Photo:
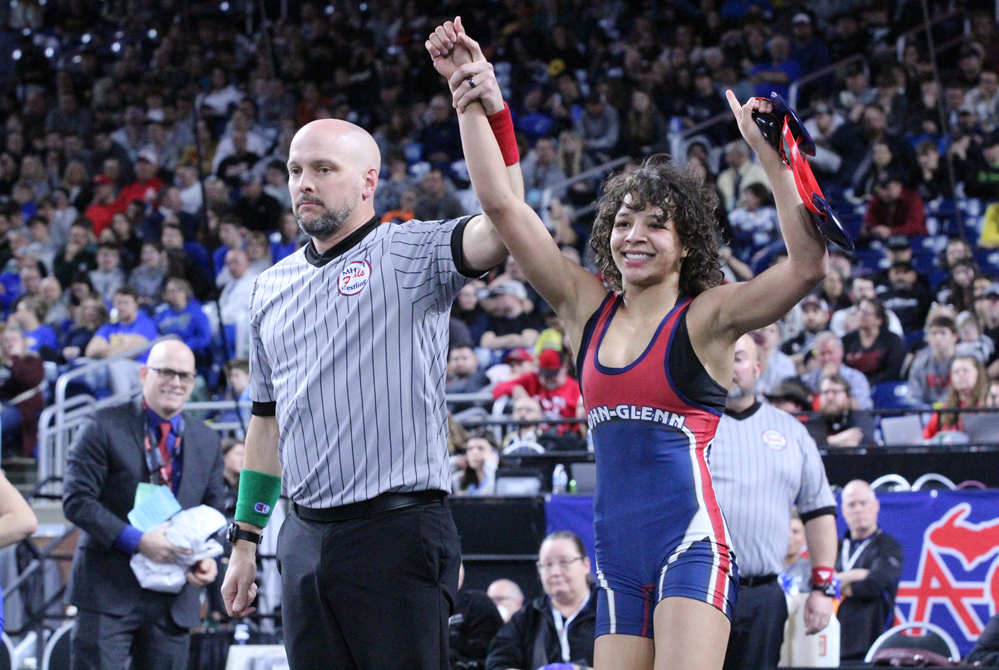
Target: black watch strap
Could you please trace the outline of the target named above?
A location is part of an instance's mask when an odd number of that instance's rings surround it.
[[[832,598],[837,598],[837,590],[835,584],[832,582],[828,582],[824,584],[812,584],[812,591],[820,591],[825,595]]]
[[[247,541],[259,546],[262,540],[262,535],[254,532],[242,529],[234,522],[227,528],[226,537],[230,544],[234,544],[238,540]]]

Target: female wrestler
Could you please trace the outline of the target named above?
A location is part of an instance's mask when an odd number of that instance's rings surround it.
[[[511,192],[502,154],[481,105],[471,103],[497,84],[476,43],[448,21],[426,43],[439,72],[449,78],[471,179],[484,211],[534,287],[563,320],[577,356],[584,398],[595,445],[598,476],[594,507],[599,592],[595,668],[722,668],[737,580],[727,532],[712,489],[706,456],[731,385],[735,342],[743,334],[781,318],[825,276],[828,260],[824,239],[810,220],[790,173],[750,119],[752,111],[771,112],[770,103],[755,99],[741,107],[730,91],[727,97],[744,137],[759,156],[773,189],[789,259],[748,282],[722,286],[713,235],[715,198],[693,175],[661,155],[607,181],[591,240],[604,281],[566,260],[534,211]]]

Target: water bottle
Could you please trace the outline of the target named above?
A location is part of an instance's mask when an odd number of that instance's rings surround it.
[[[247,624],[237,624],[234,629],[234,639],[237,645],[245,645],[249,638],[249,629]]]
[[[568,482],[568,477],[564,465],[558,463],[554,469],[552,479],[552,490],[554,494],[562,494],[566,493]]]

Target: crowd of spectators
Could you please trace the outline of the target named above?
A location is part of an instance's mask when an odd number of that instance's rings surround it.
[[[176,335],[195,351],[200,382],[194,398],[248,399],[248,305],[255,277],[305,243],[291,210],[285,166],[293,133],[315,118],[344,118],[370,130],[380,147],[383,167],[374,207],[384,225],[462,216],[479,210],[464,166],[455,112],[422,44],[432,27],[456,14],[486,48],[515,119],[527,197],[569,259],[589,267],[590,210],[603,178],[588,171],[610,160],[670,151],[718,191],[719,243],[727,281],[746,280],[781,258],[780,232],[767,178],[727,114],[723,91],[731,88],[741,100],[775,91],[794,100],[818,148],[811,162],[819,182],[857,237],[857,253],[834,252],[828,278],[780,322],[755,333],[765,367],[757,394],[790,411],[817,413],[809,426],[824,446],[850,447],[876,440],[870,410],[884,384],[903,384],[911,403],[951,408],[999,405],[999,265],[987,253],[999,247],[999,37],[994,6],[973,0],[956,3],[957,17],[937,25],[940,71],[935,74],[925,42],[904,32],[923,21],[919,2],[712,0],[649,4],[592,0],[475,2],[261,2],[246,13],[227,1],[147,2],[0,2],[0,229],[0,392],[3,454],[32,455],[47,374],[143,346],[162,335]],[[493,494],[505,459],[527,450],[586,450],[582,406],[574,359],[559,321],[512,261],[461,290],[454,305],[447,375],[456,494]],[[589,562],[577,537],[556,534],[542,548],[539,569],[546,597],[527,604],[517,585],[502,579],[489,591],[504,620],[527,608],[498,638],[496,667],[526,667],[520,647],[552,617],[552,603],[567,616],[590,603]],[[592,651],[591,611],[584,609],[566,645],[543,650],[547,662],[584,660]],[[120,392],[135,386],[137,362],[118,361],[104,378],[86,378],[90,393]],[[925,429],[927,439],[963,429],[961,414],[940,412]],[[464,430],[459,423],[485,418],[498,403],[511,425],[499,430]],[[227,484],[237,486],[241,445],[227,444]],[[231,411],[215,420],[243,427],[246,411]],[[478,660],[461,644],[468,668],[486,665],[483,644]]]

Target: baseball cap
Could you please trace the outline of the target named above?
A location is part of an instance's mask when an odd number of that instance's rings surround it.
[[[508,280],[494,287],[490,293],[491,296],[508,295],[512,295],[522,300],[527,300],[527,293],[523,284],[515,280]]]
[[[983,296],[994,295],[999,297],[999,282],[993,282],[987,287],[983,293]]]
[[[812,22],[811,17],[807,13],[803,12],[799,12],[793,16],[792,20],[792,24],[811,24]]]
[[[104,174],[99,174],[94,178],[93,183],[96,185],[114,185],[114,181],[108,176]]]
[[[137,161],[145,161],[150,163],[154,165],[158,165],[158,157],[155,151],[151,149],[145,149],[140,151],[137,155]]]
[[[888,249],[896,250],[897,249],[906,249],[910,248],[910,244],[906,235],[902,234],[895,234],[888,237],[886,245]]]
[[[970,56],[976,56],[980,58],[983,57],[983,53],[982,49],[978,45],[972,44],[965,44],[961,49],[959,53],[959,57],[962,58]]]
[[[910,261],[901,259],[896,261],[891,264],[890,269],[898,269],[908,271],[912,271],[915,269]]]
[[[803,298],[800,305],[803,310],[807,306],[815,306],[824,312],[829,312],[828,304],[825,300],[818,296],[811,293]]]
[[[502,363],[521,362],[529,362],[533,361],[533,357],[529,351],[526,348],[521,347],[512,349],[505,354],[502,359]]]
[[[545,349],[540,354],[538,358],[539,373],[553,373],[558,371],[562,365],[562,358],[558,351],[551,349]]]
[[[765,394],[765,397],[772,402],[777,401],[785,401],[789,400],[800,405],[805,409],[810,409],[811,405],[811,395],[808,389],[800,382],[792,380],[786,380],[778,385],[771,394]]]

